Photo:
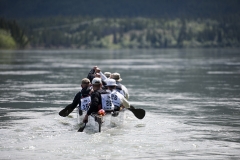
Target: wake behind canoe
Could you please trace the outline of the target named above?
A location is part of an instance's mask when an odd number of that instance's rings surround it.
[[[125,109],[122,109],[116,117],[113,113],[105,113],[107,114],[103,116],[96,114],[98,113],[93,113],[89,116],[88,123],[86,124],[88,129],[90,129],[94,131],[95,132],[100,132],[104,129],[110,128],[123,125],[124,121],[126,117]],[[77,118],[78,124],[81,124],[86,113],[85,111],[79,113],[79,110],[77,110]]]

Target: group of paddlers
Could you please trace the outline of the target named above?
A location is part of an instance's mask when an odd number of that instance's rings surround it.
[[[130,104],[128,100],[129,98],[129,94],[127,89],[121,82],[122,80],[119,73],[114,73],[106,72],[102,73],[100,68],[94,66],[90,71],[87,77],[82,79],[81,84],[81,89],[75,96],[72,103],[68,105],[63,109],[59,113],[60,116],[65,117],[69,115],[78,105],[79,107],[79,114],[82,115],[83,111],[86,111],[86,114],[83,119],[83,123],[88,123],[88,116],[93,113],[97,113],[102,114],[106,112],[111,112],[113,116],[117,116],[119,111],[125,108],[130,109]]]

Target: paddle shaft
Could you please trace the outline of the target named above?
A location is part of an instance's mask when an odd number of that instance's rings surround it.
[[[86,123],[84,123],[84,125],[79,128],[78,132],[83,132],[84,128],[86,127]]]

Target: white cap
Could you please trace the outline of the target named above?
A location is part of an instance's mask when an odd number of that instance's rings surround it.
[[[117,80],[112,79],[108,79],[107,81],[107,85],[105,86],[117,86],[116,81]]]
[[[92,85],[98,84],[102,84],[101,78],[94,78],[92,81]]]

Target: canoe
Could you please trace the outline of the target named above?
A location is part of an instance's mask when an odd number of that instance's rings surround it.
[[[117,116],[113,116],[113,114],[108,112],[106,115],[102,116],[95,113],[91,114],[89,117],[87,125],[86,125],[88,129],[93,130],[95,132],[101,132],[103,128],[104,129],[114,128],[113,127],[124,125],[123,124],[126,117],[126,113],[124,108],[123,110],[119,111],[119,114]],[[81,124],[85,115],[86,115],[86,111],[82,111],[82,113],[80,116],[79,111],[79,107],[77,110],[77,118],[78,124]]]

